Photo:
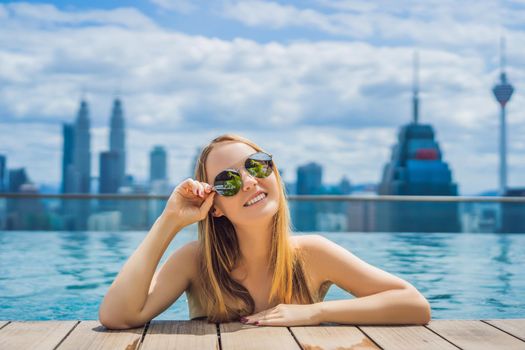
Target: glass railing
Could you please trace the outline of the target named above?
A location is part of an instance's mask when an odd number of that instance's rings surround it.
[[[525,233],[525,197],[472,197],[418,196],[288,195],[288,201],[294,230],[302,232],[451,232],[489,233]],[[108,195],[75,194],[55,195],[23,194],[0,193],[0,230],[77,231],[123,231],[148,230],[164,209],[168,196],[136,194]]]

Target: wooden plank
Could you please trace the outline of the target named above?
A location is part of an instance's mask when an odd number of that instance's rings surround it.
[[[220,334],[222,350],[251,350],[259,349],[300,350],[301,348],[294,339],[287,327],[259,326],[246,325],[238,322],[233,322],[229,323],[224,323],[220,324]]]
[[[395,349],[395,350],[399,349],[403,350],[408,349],[419,349],[423,350],[430,349],[456,349],[458,348],[422,326],[399,325],[401,326],[359,326],[359,329],[362,331],[376,343],[385,350]]]
[[[434,320],[429,323],[427,327],[454,344],[463,349],[474,349],[478,350],[487,349],[525,349],[525,342],[522,341],[492,326],[477,320]]]
[[[76,350],[89,349],[121,349],[132,350],[138,348],[145,326],[123,330],[110,330],[101,325],[99,321],[82,321],[77,326],[58,348],[58,350],[72,349]]]
[[[353,349],[357,350],[380,349],[376,344],[365,335],[357,328],[352,326],[314,326],[312,327],[290,327],[291,331],[303,349]]]
[[[150,322],[142,345],[140,350],[157,349],[219,349],[219,342],[217,334],[217,327],[215,323],[209,323],[205,320],[193,321],[167,321],[155,320]]]
[[[10,322],[11,321],[0,321],[0,329],[2,328]]]
[[[521,340],[525,341],[525,319],[499,319],[495,320],[483,320],[486,322],[506,332],[511,334],[516,337],[520,338]]]
[[[78,323],[78,321],[15,321],[0,329],[0,349],[36,349],[40,350],[49,349],[54,349],[68,334]]]

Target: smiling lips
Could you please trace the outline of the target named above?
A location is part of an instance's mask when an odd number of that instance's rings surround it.
[[[262,191],[260,194],[250,200],[246,203],[245,203],[244,207],[247,207],[252,205],[258,202],[263,199],[268,195]]]

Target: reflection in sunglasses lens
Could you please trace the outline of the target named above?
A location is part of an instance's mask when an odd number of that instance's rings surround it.
[[[221,195],[228,196],[232,196],[236,194],[240,189],[242,185],[241,179],[240,175],[236,172],[231,170],[221,172],[216,178],[214,185],[216,189]]]
[[[267,161],[266,160],[262,160],[248,159],[245,166],[247,170],[251,175],[256,177],[259,178],[264,178],[270,175],[272,171],[272,166],[271,160]]]

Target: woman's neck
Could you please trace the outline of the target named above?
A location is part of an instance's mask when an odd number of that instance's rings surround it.
[[[261,224],[245,226],[235,226],[241,254],[241,263],[248,271],[255,270],[259,270],[262,268],[268,268],[269,266],[272,232],[272,223],[271,221],[266,224]]]

